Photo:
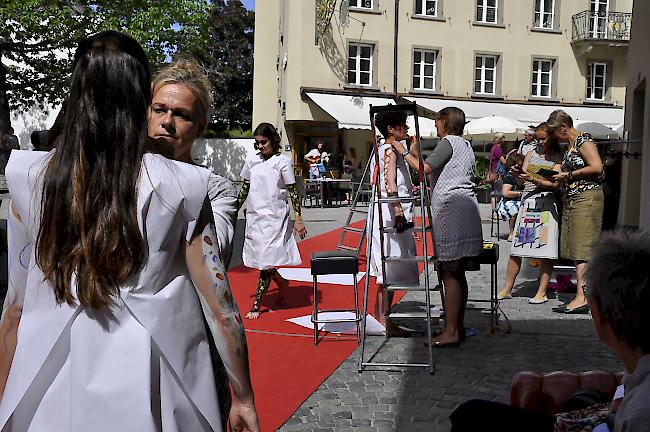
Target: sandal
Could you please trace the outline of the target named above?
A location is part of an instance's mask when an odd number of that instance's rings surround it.
[[[250,310],[246,316],[247,319],[257,319],[260,317],[261,313],[261,312],[258,306],[256,305],[254,305]]]

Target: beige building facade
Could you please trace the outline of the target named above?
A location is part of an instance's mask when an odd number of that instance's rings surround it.
[[[263,0],[256,3],[256,18],[253,123],[267,121],[280,126],[286,151],[292,150],[295,162],[302,162],[302,156],[319,139],[325,140],[331,151],[355,147],[361,160],[367,157],[370,135],[367,118],[368,100],[395,103],[414,101],[430,114],[445,105],[461,105],[470,119],[486,115],[513,117],[528,124],[544,120],[553,109],[561,105],[580,120],[601,122],[612,128],[623,123],[623,109],[626,99],[626,61],[631,23],[632,0],[347,0],[348,9],[337,0],[327,26],[319,33],[316,9],[322,0]]]

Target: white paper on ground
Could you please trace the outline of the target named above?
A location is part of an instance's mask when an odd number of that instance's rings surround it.
[[[310,268],[279,268],[278,271],[283,278],[294,281],[308,282],[313,283],[313,278]],[[333,274],[329,275],[322,275],[318,276],[318,282],[321,283],[352,286],[354,283],[352,274]],[[356,276],[358,283],[365,275],[365,273],[358,272]]]
[[[319,330],[332,333],[349,334],[356,334],[356,324],[353,322],[344,322],[342,323],[319,323]],[[371,315],[367,315],[366,322],[366,334],[373,336],[385,336],[385,327],[380,323]],[[354,319],[355,315],[354,312],[324,312],[318,314],[318,320],[349,319]],[[311,321],[311,315],[307,315],[285,320],[306,328],[313,329],[314,325]]]

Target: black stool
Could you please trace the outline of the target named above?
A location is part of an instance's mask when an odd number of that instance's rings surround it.
[[[356,253],[349,251],[323,251],[312,254],[311,261],[311,273],[313,277],[313,295],[314,299],[313,312],[311,321],[314,325],[314,342],[316,346],[318,342],[318,323],[333,323],[352,322],[356,323],[358,341],[360,341],[360,327],[361,317],[358,305],[358,295],[357,276],[359,267]],[[322,310],[318,310],[317,287],[317,276],[331,274],[352,274],[354,282],[354,310],[346,309]],[[355,312],[355,319],[325,320],[319,320],[317,314],[321,312]]]

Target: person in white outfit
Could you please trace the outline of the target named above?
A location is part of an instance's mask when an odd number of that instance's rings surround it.
[[[278,273],[276,267],[300,265],[301,260],[294,234],[294,230],[302,239],[308,234],[301,217],[300,198],[291,161],[288,157],[280,153],[280,137],[275,127],[268,123],[260,123],[254,131],[255,143],[258,152],[247,157],[240,176],[245,180],[239,195],[239,208],[247,199],[245,240],[242,255],[244,266],[261,270],[254,303],[246,317],[250,319],[258,319],[261,313],[261,302],[273,279],[279,287],[281,299],[283,289],[288,288],[288,281]],[[289,199],[294,211],[295,221],[291,221]]]
[[[12,200],[8,220],[10,279],[0,324],[3,339],[0,345],[0,431],[223,431],[221,416],[228,416],[233,431],[259,430],[249,373],[245,332],[219,254],[208,194],[209,170],[147,153],[147,110],[151,97],[151,81],[146,54],[133,38],[110,30],[81,41],[74,55],[74,70],[62,137],[56,149],[49,152],[14,151],[6,171]],[[204,322],[208,325],[232,384],[233,402],[230,413],[220,412]]]
[[[382,198],[399,197],[410,198],[412,194],[412,184],[409,170],[404,161],[403,156],[394,151],[392,143],[409,139],[406,113],[399,111],[387,111],[376,114],[375,123],[378,130],[385,138],[378,150],[379,168],[378,182]],[[417,285],[419,281],[419,273],[416,261],[390,261],[384,263],[385,274],[382,265],[378,206],[375,206],[375,215],[372,227],[372,258],[369,263],[370,267],[370,274],[377,278],[378,291],[374,316],[383,323],[385,313],[391,309],[394,291],[385,292],[384,284],[402,285]],[[413,217],[412,202],[407,201],[401,202],[397,201],[393,203],[382,203],[383,227],[393,228],[392,232],[384,234],[384,256],[406,258],[416,256],[416,251],[413,230]],[[394,335],[399,334],[399,329],[388,320],[386,323],[387,331]],[[374,172],[375,158],[371,155],[371,172]]]

